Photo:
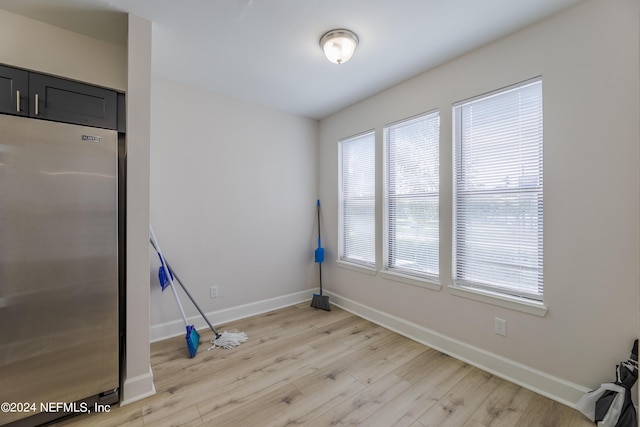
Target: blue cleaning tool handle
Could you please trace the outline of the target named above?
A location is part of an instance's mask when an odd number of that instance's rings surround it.
[[[320,227],[320,201],[318,198],[317,202],[318,214],[318,248],[322,247],[321,246]]]
[[[314,255],[314,259],[316,263],[322,263],[324,260],[324,248],[321,247],[320,220],[320,201],[318,198],[317,203],[318,225],[318,247],[315,251]]]

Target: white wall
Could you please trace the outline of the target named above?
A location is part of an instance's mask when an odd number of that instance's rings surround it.
[[[5,64],[68,78],[120,90],[126,90],[126,47],[109,43],[95,39],[0,9],[0,35],[2,39],[0,46],[0,62]]]
[[[155,393],[150,362],[149,329],[149,317],[150,305],[148,247],[149,199],[150,103],[151,82],[151,43],[152,31],[151,22],[133,15],[128,15],[127,82],[126,110],[127,116],[126,153],[127,175],[127,219],[126,238],[127,242],[126,263],[126,317],[125,374],[121,399],[124,405]]]
[[[628,356],[633,339],[638,335],[639,235],[639,57],[638,5],[637,0],[585,1],[570,9],[437,68],[324,119],[320,123],[319,192],[326,214],[326,287],[354,308],[417,330],[441,348],[506,377],[512,378],[561,401],[574,403],[583,390],[613,380],[615,364]],[[446,286],[451,284],[452,146],[451,105],[455,102],[537,76],[542,74],[544,105],[544,281],[547,316],[541,317],[453,295]],[[440,253],[442,290],[434,291],[344,269],[331,262],[337,258],[338,139],[374,128],[377,132],[378,180],[378,260],[381,265],[381,133],[383,125],[436,108],[441,112],[441,158]],[[507,337],[497,336],[493,331],[494,316],[507,320]]]
[[[258,306],[221,317],[215,314],[235,307],[250,305],[306,291],[316,286],[313,259],[313,245],[316,191],[317,122],[160,79],[154,77],[152,84],[151,203],[151,221],[165,256],[196,299],[214,324],[259,310]],[[151,288],[151,311],[152,339],[185,332],[172,296],[169,292],[162,293],[154,275]],[[218,299],[209,299],[209,286],[218,285]],[[183,301],[188,316],[198,315],[185,297]],[[157,257],[152,253],[152,265],[157,266]],[[198,327],[205,325],[201,320],[193,318]],[[311,291],[303,295],[310,299]]]

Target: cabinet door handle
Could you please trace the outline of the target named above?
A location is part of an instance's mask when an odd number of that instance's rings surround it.
[[[38,101],[39,97],[38,94],[35,94],[35,115],[37,115],[39,114],[39,110]]]
[[[17,112],[20,112],[20,92],[18,89],[16,92],[16,106]]]

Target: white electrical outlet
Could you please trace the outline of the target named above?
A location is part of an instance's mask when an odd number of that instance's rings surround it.
[[[210,298],[213,299],[217,298],[218,296],[218,287],[216,286],[211,286],[210,289]]]
[[[501,319],[496,317],[495,320],[495,333],[502,336],[506,336],[506,321],[505,319]]]

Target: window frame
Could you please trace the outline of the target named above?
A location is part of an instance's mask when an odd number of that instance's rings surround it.
[[[516,308],[533,314],[544,315],[547,309],[544,305],[543,268],[543,198],[544,191],[543,180],[543,152],[544,148],[543,133],[543,101],[542,78],[540,76],[481,95],[458,102],[452,105],[453,145],[453,212],[452,235],[452,274],[453,282],[451,288],[455,294],[511,308]],[[465,182],[461,175],[461,158],[466,154],[462,153],[462,118],[460,112],[463,107],[481,101],[527,87],[534,84],[539,84],[539,101],[540,105],[539,114],[540,125],[539,136],[540,144],[536,147],[539,165],[536,190],[532,189],[530,185],[522,184],[519,180],[516,190],[508,189],[499,191],[495,188],[491,190],[461,190],[461,185]],[[460,250],[461,232],[460,222],[464,219],[458,213],[461,209],[463,201],[462,193],[470,195],[483,193],[496,195],[515,194],[519,195],[537,193],[538,249],[537,294],[529,292],[518,292],[513,284],[504,286],[494,283],[485,283],[475,280],[468,280],[460,275],[461,249]]]
[[[439,218],[440,204],[440,137],[440,115],[439,110],[435,109],[388,124],[383,129],[383,238],[382,242],[383,262],[382,276],[388,279],[436,290],[440,290],[440,232],[441,226]],[[423,269],[398,266],[393,263],[394,253],[392,246],[396,241],[397,233],[392,236],[394,228],[391,223],[397,217],[392,214],[392,205],[403,199],[409,202],[435,202],[437,222],[436,230],[435,271],[427,271]],[[394,129],[399,129],[405,126],[412,126],[424,121],[427,126],[434,126],[433,120],[435,120],[435,155],[431,151],[426,155],[431,160],[435,157],[435,164],[428,164],[427,167],[436,167],[436,191],[426,191],[422,193],[410,192],[403,194],[393,192],[394,184],[391,172],[392,163],[398,164],[392,156],[391,133]],[[422,261],[429,263],[434,261],[433,252],[429,252],[431,256]],[[406,248],[402,252],[407,253]]]
[[[373,129],[349,137],[343,138],[338,141],[338,165],[339,169],[338,178],[338,207],[339,211],[338,220],[338,265],[348,268],[375,274],[376,270],[376,246],[377,236],[375,223],[376,219],[376,174],[376,137],[375,130]],[[346,252],[347,245],[345,227],[347,226],[345,218],[345,200],[344,187],[345,183],[344,164],[344,145],[364,138],[372,138],[367,142],[372,144],[371,151],[371,157],[372,165],[370,165],[373,171],[372,192],[370,196],[362,196],[357,200],[373,202],[373,226],[371,231],[373,236],[371,244],[373,249],[372,258],[368,261],[348,256]]]

